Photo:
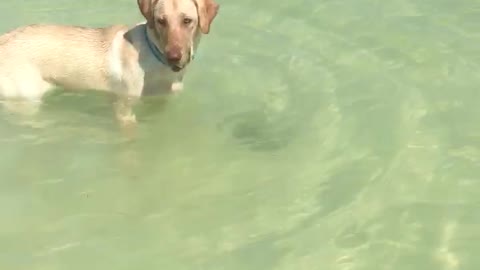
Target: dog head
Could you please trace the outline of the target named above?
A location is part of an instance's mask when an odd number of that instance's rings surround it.
[[[191,60],[195,43],[201,34],[208,34],[210,30],[210,25],[218,13],[219,5],[212,0],[137,0],[139,8],[141,12],[147,21],[147,26],[151,31],[153,40],[160,51],[164,54],[166,59],[174,71],[178,71],[184,68]]]

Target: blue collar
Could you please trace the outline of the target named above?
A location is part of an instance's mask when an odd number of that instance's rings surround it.
[[[145,25],[144,35],[145,35],[146,42],[152,53],[158,61],[167,66],[170,66],[165,56],[158,48],[150,39],[147,32],[147,25]]]

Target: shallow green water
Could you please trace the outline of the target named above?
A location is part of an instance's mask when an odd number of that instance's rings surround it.
[[[47,98],[44,108],[33,124],[21,126],[15,118],[2,114],[0,124],[0,270],[93,269],[275,269],[284,270],[343,269],[399,269],[403,270],[480,269],[480,219],[480,105],[480,2],[472,0],[400,0],[288,1],[284,0],[236,1],[224,0],[210,35],[202,40],[199,55],[186,77],[185,91],[161,110],[157,100],[147,100],[137,108],[140,122],[139,139],[132,143],[124,143],[115,125],[107,97],[96,93],[71,94],[57,93]],[[6,1],[0,2],[1,32],[22,24],[37,22],[67,23],[97,26],[113,23],[134,23],[141,20],[134,0],[108,1],[27,0],[22,2]]]

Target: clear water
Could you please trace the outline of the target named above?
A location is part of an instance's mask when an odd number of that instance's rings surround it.
[[[95,269],[249,269],[307,270],[322,269],[399,269],[404,270],[479,269],[480,227],[480,105],[480,2],[475,0],[345,0],[341,1],[219,0],[222,7],[209,36],[203,39],[198,57],[187,75],[184,92],[162,108],[156,99],[146,100],[137,109],[140,122],[139,139],[131,143],[124,142],[115,124],[107,97],[96,93],[54,93],[46,99],[44,108],[33,124],[20,125],[18,119],[2,113],[0,126],[0,269],[18,270]],[[115,23],[134,23],[142,19],[133,0],[102,1],[27,0],[0,2],[0,30],[35,22],[63,23],[99,26]]]

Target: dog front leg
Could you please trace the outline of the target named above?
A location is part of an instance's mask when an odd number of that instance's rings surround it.
[[[133,112],[133,107],[135,100],[129,97],[122,96],[118,96],[115,101],[114,104],[114,108],[117,120],[122,124],[127,125],[136,123],[136,117],[134,113]]]
[[[135,135],[136,123],[137,125],[136,117],[133,111],[133,107],[138,99],[138,98],[131,97],[123,95],[117,95],[114,104],[114,110],[116,118],[122,130],[127,136],[128,138],[132,139]]]

